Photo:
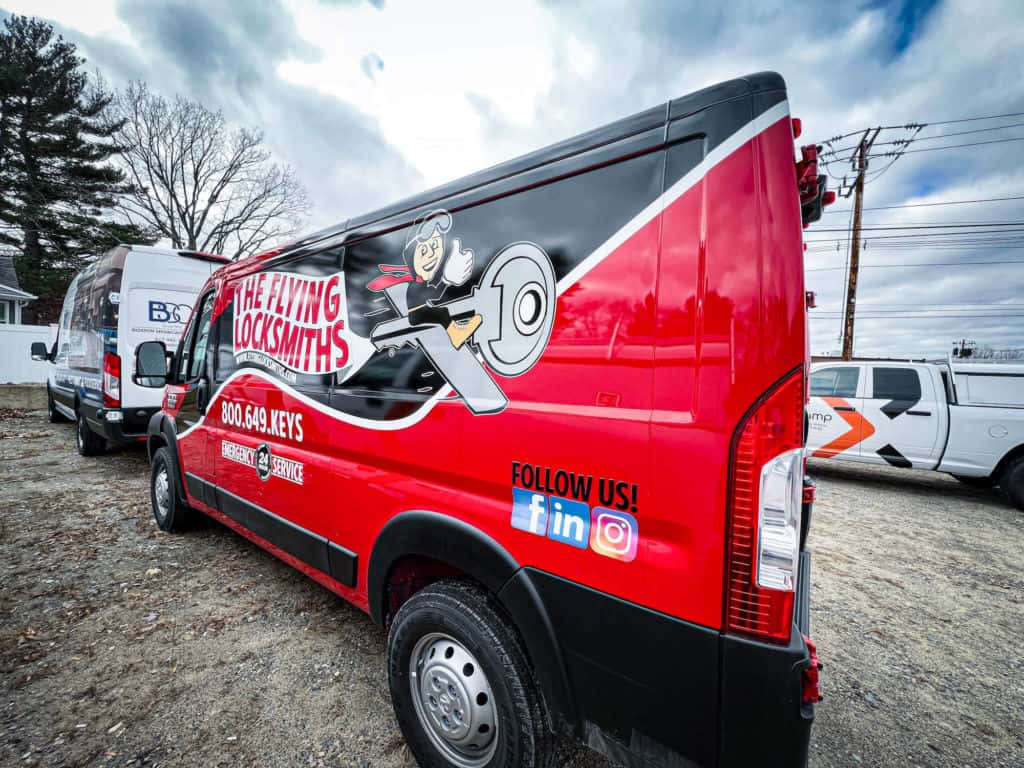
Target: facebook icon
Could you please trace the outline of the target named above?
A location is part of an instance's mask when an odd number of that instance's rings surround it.
[[[583,549],[587,548],[589,539],[590,521],[590,510],[587,504],[577,501],[552,496],[549,500],[549,511],[550,521],[547,535],[551,539]]]
[[[511,521],[512,527],[537,535],[542,536],[546,534],[548,519],[547,497],[543,494],[513,487],[513,505]]]

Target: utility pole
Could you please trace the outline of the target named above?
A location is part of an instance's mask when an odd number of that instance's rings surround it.
[[[865,180],[869,151],[882,129],[876,128],[873,133],[868,129],[862,137],[856,153],[856,168],[857,174],[853,188],[854,198],[853,222],[850,246],[849,269],[843,332],[842,360],[852,360],[853,354],[854,330],[861,233],[861,221]]]

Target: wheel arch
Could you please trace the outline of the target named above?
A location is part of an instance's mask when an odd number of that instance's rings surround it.
[[[576,724],[576,710],[560,648],[546,609],[528,574],[501,544],[477,528],[453,517],[433,511],[414,510],[398,514],[385,525],[376,539],[370,556],[367,578],[367,595],[371,617],[381,626],[387,627],[397,606],[392,604],[392,585],[412,568],[418,568],[424,577],[420,583],[414,583],[401,597],[406,599],[427,584],[447,576],[465,577],[476,581],[494,596],[519,634],[543,694],[551,709],[571,724]]]
[[[151,417],[147,430],[147,453],[150,463],[159,447],[167,447],[171,455],[176,491],[180,500],[186,500],[185,487],[178,454],[176,430],[172,421],[163,412],[157,412]]]
[[[990,476],[994,478],[998,483],[1002,474],[1007,466],[1014,461],[1024,457],[1024,442],[1009,450],[999,461]]]

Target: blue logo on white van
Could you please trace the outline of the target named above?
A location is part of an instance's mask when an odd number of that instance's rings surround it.
[[[150,322],[184,324],[188,319],[191,313],[192,307],[188,305],[152,300],[148,301],[148,316]]]

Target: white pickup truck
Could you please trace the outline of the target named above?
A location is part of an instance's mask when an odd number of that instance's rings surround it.
[[[814,362],[811,369],[810,398],[806,411],[807,447],[809,456],[948,472],[963,483],[978,487],[999,486],[1018,508],[1024,510],[1024,365],[985,363],[908,363],[889,361]]]

